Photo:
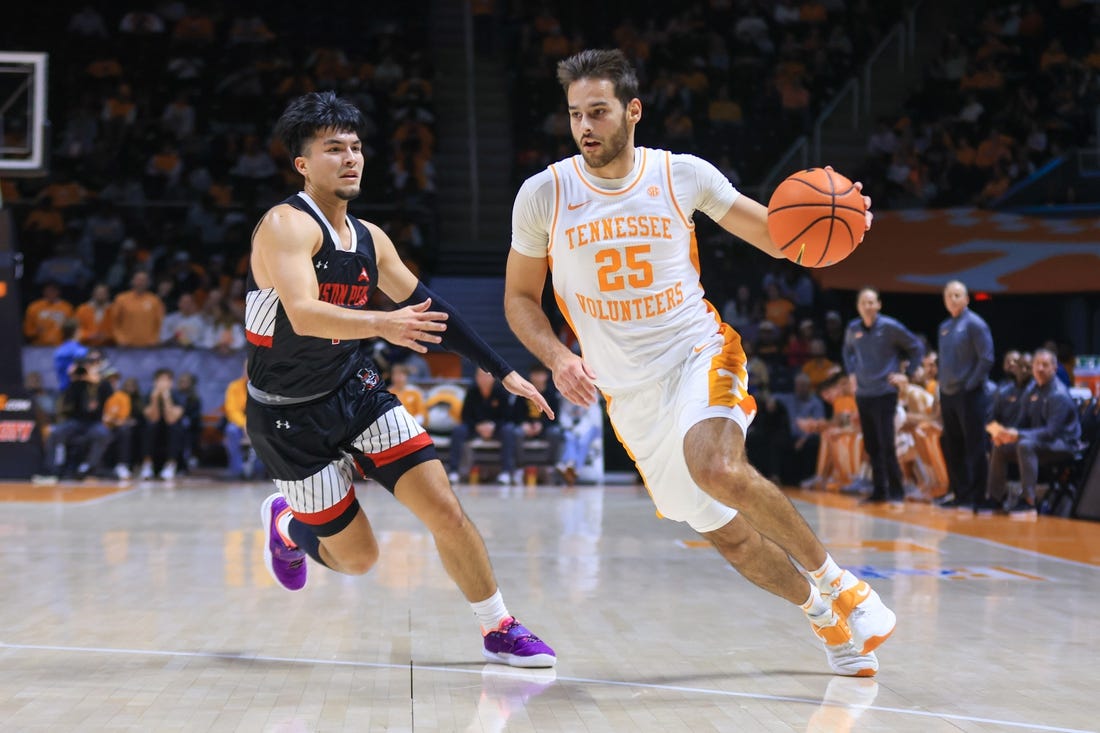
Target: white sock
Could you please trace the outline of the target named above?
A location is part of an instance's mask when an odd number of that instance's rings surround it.
[[[493,595],[482,601],[470,604],[479,622],[483,634],[496,629],[500,626],[501,621],[510,616],[504,603],[501,593],[498,588]]]
[[[812,580],[822,594],[827,595],[839,589],[840,581],[845,571],[833,560],[832,556],[827,554],[825,562],[820,568],[810,571]]]
[[[832,604],[824,598],[819,590],[813,583],[808,583],[810,591],[807,601],[800,606],[813,623],[817,624],[818,621],[824,621],[828,619],[832,612]]]

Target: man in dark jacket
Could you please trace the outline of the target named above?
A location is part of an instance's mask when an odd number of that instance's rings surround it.
[[[475,386],[467,391],[462,408],[462,421],[454,429],[451,435],[449,470],[452,483],[458,480],[464,460],[464,449],[467,439],[471,437],[487,441],[496,440],[501,443],[501,472],[497,479],[502,485],[511,483],[515,465],[515,435],[511,425],[511,402],[509,393],[492,375],[479,368],[475,375]]]
[[[865,288],[858,294],[857,307],[860,317],[851,321],[846,329],[843,355],[845,370],[854,377],[855,394],[864,443],[872,467],[873,491],[865,501],[875,503],[889,502],[900,508],[904,500],[902,478],[895,445],[895,419],[898,403],[899,387],[907,378],[911,381],[923,355],[923,348],[918,338],[897,320],[880,314],[881,304],[878,292],[872,288]]]
[[[1054,353],[1046,349],[1039,349],[1034,353],[1032,367],[1034,382],[1023,398],[1023,416],[1018,427],[1003,427],[996,423],[990,424],[994,445],[990,461],[987,491],[989,498],[1004,501],[1006,497],[1007,463],[1012,462],[1019,464],[1021,495],[1008,510],[1013,517],[1025,519],[1037,516],[1036,501],[1036,489],[1038,469],[1041,464],[1062,460],[1071,456],[1077,447],[1081,433],[1078,412],[1066,387],[1056,378],[1057,359]]]

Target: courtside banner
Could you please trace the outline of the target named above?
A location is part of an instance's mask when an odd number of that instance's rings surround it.
[[[971,290],[1011,294],[1057,293],[1096,291],[1100,282],[1100,220],[1032,217],[967,208],[948,209],[875,212],[873,225],[864,242],[844,261],[816,272],[825,288],[856,290],[871,284],[884,292],[940,292],[948,280],[959,279]]]

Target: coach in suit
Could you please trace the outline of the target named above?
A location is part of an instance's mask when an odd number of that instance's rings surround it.
[[[857,306],[860,317],[851,321],[846,328],[843,355],[846,372],[854,377],[856,401],[866,450],[872,467],[873,491],[865,501],[873,503],[888,502],[899,505],[904,499],[902,477],[895,446],[895,425],[900,385],[904,384],[907,377],[902,368],[902,361],[907,362],[908,379],[912,380],[914,371],[920,366],[923,348],[918,338],[897,320],[880,314],[881,304],[878,292],[872,288],[865,288],[858,293]]]
[[[941,441],[949,476],[949,489],[939,506],[974,510],[975,503],[984,497],[987,467],[985,426],[989,407],[985,386],[994,361],[994,349],[990,328],[982,318],[969,309],[969,296],[966,286],[955,279],[946,285],[943,294],[945,306],[950,316],[938,326],[939,384],[943,429]]]

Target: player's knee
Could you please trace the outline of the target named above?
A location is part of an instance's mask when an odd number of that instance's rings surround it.
[[[735,519],[724,527],[712,533],[706,535],[721,555],[736,567],[742,562],[750,559],[759,549],[761,537],[758,532],[741,519]]]
[[[464,531],[469,522],[468,518],[460,505],[456,501],[443,506],[439,507],[430,520],[430,528],[433,533],[448,533]]]
[[[362,548],[349,556],[340,559],[341,570],[350,575],[363,575],[369,572],[371,568],[375,565],[378,559],[379,553],[377,546]]]
[[[738,459],[731,455],[718,453],[713,455],[692,470],[692,474],[701,487],[711,493],[718,491],[725,495],[738,495],[749,490],[750,484],[756,472],[746,461]]]

